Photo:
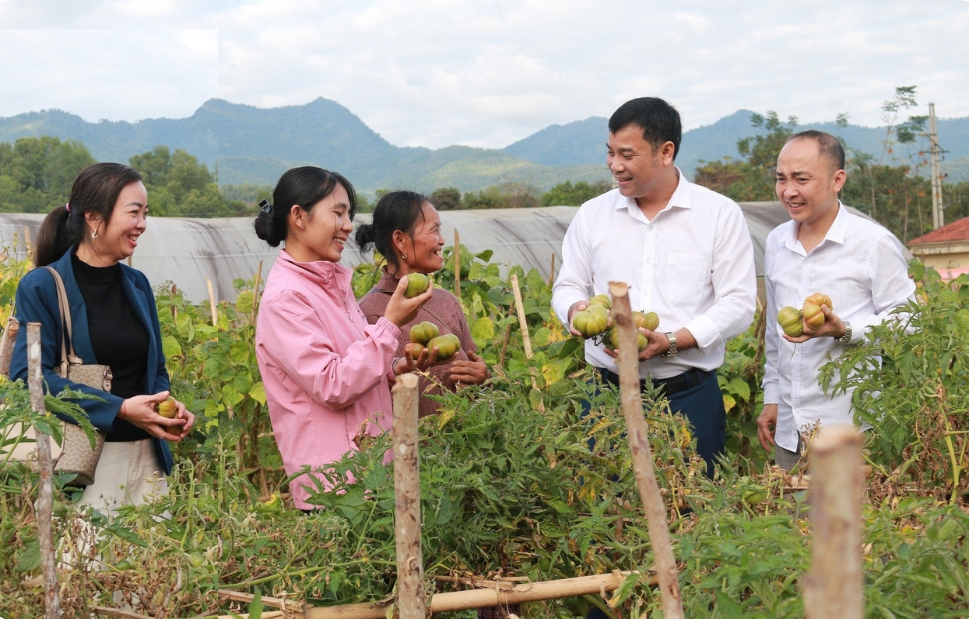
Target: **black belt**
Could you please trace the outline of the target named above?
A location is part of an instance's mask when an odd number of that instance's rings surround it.
[[[679,375],[662,379],[653,379],[650,381],[654,388],[664,387],[664,394],[668,397],[676,393],[689,389],[698,385],[711,375],[715,374],[715,371],[707,371],[693,368]],[[604,368],[596,368],[603,379],[617,386],[619,385],[619,377],[616,373]],[[641,391],[646,385],[648,379],[640,380]]]

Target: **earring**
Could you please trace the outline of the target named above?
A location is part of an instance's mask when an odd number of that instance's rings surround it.
[[[402,254],[402,259],[406,260],[407,258],[407,254],[405,253]]]
[[[97,230],[95,229],[92,233],[91,235],[92,239],[96,239],[97,237]]]

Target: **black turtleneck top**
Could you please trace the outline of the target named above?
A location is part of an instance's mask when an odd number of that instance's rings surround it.
[[[72,257],[72,266],[77,283],[85,303],[91,343],[98,363],[110,366],[113,375],[111,393],[123,399],[145,394],[149,333],[138,317],[122,286],[120,264],[104,267],[93,267],[80,260],[75,253]],[[107,435],[106,441],[122,442],[139,440],[151,437],[146,431],[126,421],[118,419],[114,430]]]

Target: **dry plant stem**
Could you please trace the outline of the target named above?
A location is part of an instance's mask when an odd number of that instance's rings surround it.
[[[301,612],[305,609],[305,605],[294,600],[288,600],[284,598],[279,598],[262,596],[261,601],[264,606],[270,606],[278,608],[284,611],[297,612]],[[221,589],[217,591],[217,595],[221,598],[247,603],[251,603],[255,597],[253,594]]]
[[[96,606],[93,610],[95,615],[103,617],[109,617],[121,619],[152,619],[151,617],[130,611],[100,606]],[[265,613],[263,616],[266,617]]]
[[[218,322],[217,303],[212,282],[210,278],[206,278],[206,283],[210,307],[212,322],[212,326],[216,327]]]
[[[661,600],[665,619],[682,619],[684,615],[678,582],[678,572],[670,540],[666,510],[657,484],[642,405],[640,385],[637,339],[638,331],[633,323],[627,284],[619,282],[609,282],[609,290],[613,300],[612,318],[619,330],[618,367],[619,371],[621,403],[626,425],[637,486],[643,502],[649,536],[654,552],[655,567],[659,578]]]
[[[421,533],[420,490],[418,451],[418,377],[411,372],[399,377],[393,389],[394,410],[393,431],[395,500],[395,528],[397,563],[397,602],[399,619],[425,619]]]
[[[9,376],[9,372],[15,340],[19,331],[19,321],[13,316],[9,316],[7,322],[6,327],[2,335],[2,341],[0,341],[0,375]]]
[[[255,326],[258,306],[259,293],[259,289],[261,281],[261,274],[263,266],[263,261],[260,260],[255,277],[253,292],[253,303],[250,318],[250,325]]]
[[[861,619],[864,615],[861,524],[862,520],[863,479],[861,450],[862,436],[853,426],[835,426],[823,429],[811,447],[811,485],[810,489],[812,532],[812,570],[803,580],[806,619]]]
[[[587,595],[613,591],[619,587],[629,572],[604,574],[551,581],[518,584],[509,590],[481,589],[434,594],[431,600],[430,611],[436,613],[491,607]],[[366,603],[336,606],[307,608],[303,615],[305,619],[385,619],[389,605],[374,606]],[[658,580],[653,576],[649,584],[655,584]]]
[[[61,613],[58,591],[52,527],[53,488],[52,480],[53,466],[49,435],[37,431],[36,437],[38,464],[40,473],[39,494],[37,505],[37,518],[42,571],[44,576],[44,587],[47,619],[60,619]],[[32,410],[39,414],[45,414],[44,394],[41,361],[40,323],[31,322],[27,326],[28,382]]]
[[[455,266],[454,270],[455,284],[455,295],[460,301],[461,295],[461,264],[460,241],[460,236],[457,229],[454,230],[454,254]]]

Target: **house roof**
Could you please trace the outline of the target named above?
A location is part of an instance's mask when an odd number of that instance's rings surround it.
[[[909,247],[916,244],[935,243],[940,243],[956,241],[969,241],[969,217],[965,217],[922,236],[908,242]]]

